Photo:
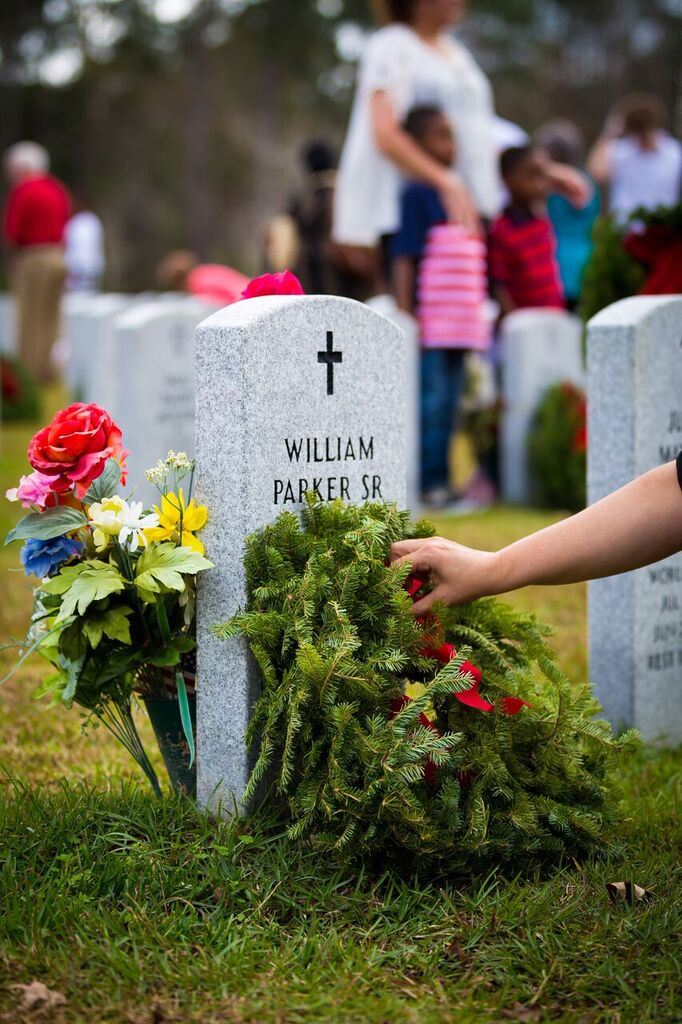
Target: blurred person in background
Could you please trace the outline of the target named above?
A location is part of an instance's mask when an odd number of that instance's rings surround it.
[[[525,145],[530,141],[530,137],[525,130],[514,122],[496,115],[493,120],[493,134],[496,156],[498,163],[501,155],[508,148]],[[497,211],[502,210],[509,203],[509,194],[500,176],[497,206]]]
[[[298,245],[296,259],[276,269],[283,270],[292,265],[307,294],[337,294],[358,297],[353,292],[354,282],[352,278],[345,280],[333,258],[330,240],[332,223],[337,161],[332,147],[324,140],[315,140],[304,144],[301,155],[305,178],[303,186],[292,198],[289,211],[296,231]]]
[[[553,226],[546,212],[546,201],[550,187],[546,154],[535,145],[508,148],[500,157],[500,170],[510,197],[510,203],[492,225],[489,244],[489,261],[493,295],[499,304],[502,316],[516,309],[535,307],[565,308],[565,298],[556,257],[556,241]]]
[[[590,182],[591,194],[587,203],[581,207],[575,205],[563,195],[551,192],[547,199],[547,212],[554,228],[557,245],[557,258],[568,310],[576,310],[580,299],[583,272],[592,251],[592,230],[600,209],[600,197],[597,188]],[[535,142],[554,162],[577,168],[581,167],[584,151],[583,137],[577,126],[567,120],[555,120],[546,123],[536,132]]]
[[[494,129],[493,95],[489,81],[466,47],[450,31],[465,18],[466,0],[387,0],[379,6],[384,24],[370,40],[360,65],[351,116],[340,162],[335,201],[333,235],[339,257],[358,273],[376,274],[379,285],[390,251],[390,238],[397,230],[400,216],[399,199],[402,175],[437,189],[449,220],[471,231],[480,230],[480,222],[497,214],[500,192]],[[435,105],[441,109],[453,127],[458,143],[458,168],[446,167],[426,154],[401,126],[412,106]],[[564,166],[547,166],[555,185],[581,201],[585,190],[583,178]]]
[[[14,144],[4,154],[4,170],[10,187],[4,215],[4,236],[9,258],[9,275],[17,309],[17,336],[19,357],[30,373],[39,381],[46,382],[52,378],[51,352],[59,334],[61,300],[67,271],[64,253],[64,234],[70,211],[70,197],[64,185],[49,173],[49,156],[43,146],[27,141]]]
[[[99,290],[101,278],[105,268],[104,231],[101,220],[79,196],[74,201],[75,213],[67,223],[65,233],[65,255],[68,273],[67,282],[67,290],[71,292],[81,292],[92,293]]]
[[[401,216],[399,228],[392,242],[392,273],[397,304],[406,312],[417,317],[421,344],[421,479],[422,501],[429,509],[443,509],[457,496],[451,493],[449,459],[465,371],[465,357],[469,350],[486,350],[490,343],[490,330],[484,314],[487,286],[485,245],[480,236],[449,222],[438,190],[420,181],[406,181],[401,193]],[[434,106],[419,106],[409,111],[403,128],[431,158],[448,167],[456,164],[456,143],[451,125],[441,110]]]
[[[588,156],[587,169],[598,184],[609,189],[608,207],[620,221],[625,221],[635,208],[642,206],[650,210],[660,205],[672,206],[680,201],[682,182],[682,144],[664,130],[665,108],[658,96],[647,94],[630,94],[620,101],[608,116],[602,133]]]
[[[466,5],[462,0],[389,0],[380,7],[384,25],[372,36],[361,63],[351,117],[339,167],[334,215],[333,237],[350,264],[370,275],[373,267],[379,273],[379,244],[385,259],[390,249],[390,237],[397,231],[400,220],[401,175],[437,190],[448,220],[457,222],[470,230],[479,230],[479,214],[488,218],[495,213],[498,183],[493,135],[493,98],[489,81],[465,46],[448,33],[464,17]],[[404,118],[413,106],[429,104],[439,107],[453,126],[458,142],[459,158],[458,169],[444,165],[424,151],[403,127]]]
[[[219,306],[226,306],[238,300],[250,279],[233,268],[220,264],[201,264],[196,254],[190,250],[178,249],[168,253],[158,264],[156,272],[157,283],[164,289],[176,292],[183,292]]]

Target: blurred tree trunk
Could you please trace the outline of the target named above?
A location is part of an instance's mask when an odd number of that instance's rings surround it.
[[[212,94],[209,71],[209,56],[202,38],[209,16],[205,4],[187,32],[185,69],[187,96],[185,124],[187,244],[204,260],[211,247],[212,223],[211,210],[214,205],[209,172],[209,144],[211,125]]]

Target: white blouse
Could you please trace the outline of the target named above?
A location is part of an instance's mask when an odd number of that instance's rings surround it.
[[[457,149],[456,168],[470,190],[480,214],[491,216],[497,212],[499,185],[493,130],[493,103],[491,87],[485,75],[466,48],[450,36],[443,35],[439,50],[427,45],[408,25],[394,24],[377,31],[371,39],[362,61],[348,130],[341,158],[336,190],[333,236],[340,244],[373,245],[381,235],[394,232],[399,222],[399,196],[402,178],[399,169],[380,152],[374,138],[370,103],[375,92],[384,91],[390,99],[397,119],[402,120],[411,108],[417,105],[437,105],[450,120],[455,132]]]
[[[623,222],[638,205],[651,209],[660,205],[671,206],[679,202],[682,190],[682,143],[664,132],[660,132],[653,150],[643,149],[635,138],[625,137],[613,141],[611,152],[611,173],[610,208]]]

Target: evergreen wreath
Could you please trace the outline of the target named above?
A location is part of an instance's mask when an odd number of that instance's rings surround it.
[[[584,508],[586,503],[586,461],[587,445],[586,400],[584,392],[571,382],[566,381],[551,386],[545,393],[536,411],[528,444],[529,463],[534,503],[542,507],[567,510],[575,513]]]
[[[385,504],[357,506],[309,502],[300,515],[284,511],[273,524],[248,537],[245,563],[248,585],[248,608],[213,630],[221,638],[245,637],[262,673],[262,692],[254,708],[247,741],[259,751],[245,797],[251,800],[266,777],[273,779],[274,795],[286,800],[290,836],[310,836],[318,846],[355,855],[409,851],[428,859],[446,858],[451,866],[505,861],[523,854],[575,854],[607,841],[616,816],[609,769],[618,753],[635,742],[632,731],[615,740],[607,722],[593,719],[598,706],[585,687],[572,686],[556,666],[546,642],[548,627],[496,600],[484,599],[417,621],[411,611],[412,597],[424,582],[408,578],[408,568],[388,565],[390,546],[395,541],[434,533],[428,523],[412,524],[407,513]]]

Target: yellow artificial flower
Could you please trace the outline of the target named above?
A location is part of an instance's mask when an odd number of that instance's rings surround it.
[[[161,507],[154,507],[159,519],[159,526],[145,531],[145,535],[149,541],[173,540],[179,542],[181,546],[189,547],[200,554],[204,554],[204,546],[193,534],[203,528],[207,521],[208,511],[206,506],[198,505],[192,500],[186,505],[182,487],[177,494],[171,492],[162,496]],[[182,532],[180,535],[180,522],[182,518]]]

